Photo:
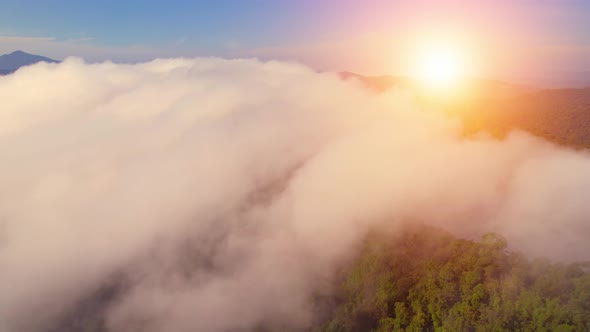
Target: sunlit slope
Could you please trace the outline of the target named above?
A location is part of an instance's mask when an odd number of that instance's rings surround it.
[[[432,96],[425,93],[411,80],[404,77],[384,76],[368,77],[351,73],[340,73],[344,79],[357,79],[376,91],[385,91],[392,88],[402,88],[413,92],[426,107],[445,111],[464,120],[466,133],[470,134],[482,131],[489,132],[497,136],[502,136],[513,128],[521,129],[554,142],[578,148],[590,148],[590,88],[552,89],[540,89],[528,86],[512,84],[494,80],[476,79],[471,79],[464,81],[461,93],[447,98],[439,96]]]
[[[516,128],[525,130],[536,135],[564,145],[579,148],[590,148],[590,88],[583,89],[565,89],[543,90],[527,93],[513,98],[501,100],[489,100],[479,103],[472,103],[470,107],[471,111],[463,114],[466,124],[466,128],[471,132],[485,130],[501,136],[511,129]]]

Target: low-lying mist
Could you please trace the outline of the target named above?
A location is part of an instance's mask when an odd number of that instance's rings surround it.
[[[427,223],[469,238],[491,231],[504,235],[513,250],[563,261],[590,260],[590,203],[590,154],[560,147],[522,132],[514,132],[501,141],[483,135],[465,139],[459,121],[418,106],[402,90],[376,94],[354,81],[344,81],[334,74],[319,74],[306,67],[289,63],[212,59],[165,59],[137,65],[87,64],[75,58],[59,64],[37,64],[0,79],[0,331],[33,332],[50,330],[87,298],[117,279],[118,294],[99,310],[109,331],[242,331],[264,326],[303,329],[314,321],[314,297],[329,292],[334,267],[349,257],[370,228],[383,227],[393,230],[408,223]]]

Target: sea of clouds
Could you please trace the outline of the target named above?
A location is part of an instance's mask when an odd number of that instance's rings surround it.
[[[115,279],[117,294],[89,314],[102,315],[109,332],[245,331],[261,327],[304,329],[315,320],[314,298],[329,291],[335,266],[353,254],[358,243],[373,226],[394,229],[409,222],[429,223],[470,239],[492,230],[506,236],[512,249],[531,255],[569,261],[590,259],[590,154],[563,148],[518,131],[499,141],[484,135],[464,138],[459,121],[417,105],[411,96],[401,90],[375,94],[357,82],[340,80],[336,74],[319,73],[298,64],[209,58],[160,60],[136,65],[88,64],[72,57],[60,64],[37,64],[0,79],[0,332],[43,332],[52,329]]]

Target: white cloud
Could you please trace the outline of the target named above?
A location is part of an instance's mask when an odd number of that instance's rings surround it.
[[[253,60],[189,59],[159,60],[138,65],[86,64],[72,57],[61,64],[37,64],[0,79],[0,153],[3,162],[0,177],[0,315],[0,330],[11,332],[44,331],[116,275],[122,280],[120,296],[105,309],[111,331],[225,331],[251,328],[265,324],[276,327],[303,328],[314,318],[312,294],[327,290],[333,267],[351,252],[370,226],[383,225],[394,228],[410,220],[420,220],[472,237],[491,230],[505,234],[513,245],[532,255],[548,255],[556,259],[588,259],[590,230],[585,222],[590,210],[585,201],[590,187],[590,157],[585,153],[562,149],[519,132],[503,140],[461,138],[459,123],[442,115],[415,107],[409,98],[399,91],[376,95],[354,83],[339,80],[336,75],[316,73],[306,67],[278,62],[261,63]]]

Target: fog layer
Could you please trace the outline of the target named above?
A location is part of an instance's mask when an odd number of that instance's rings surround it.
[[[306,328],[316,316],[314,298],[328,292],[334,268],[353,253],[356,245],[371,227],[395,228],[413,222],[432,224],[464,237],[474,237],[493,230],[507,237],[512,250],[569,261],[590,259],[590,211],[590,155],[553,145],[518,131],[501,141],[485,137],[463,138],[460,122],[415,104],[402,90],[376,94],[353,81],[341,81],[336,74],[319,74],[301,65],[250,60],[194,59],[158,60],[138,65],[88,64],[73,58],[58,64],[37,64],[0,79],[0,330],[10,332],[47,331],[108,283],[119,279],[118,295],[100,309],[109,331],[232,331],[268,327]]]

